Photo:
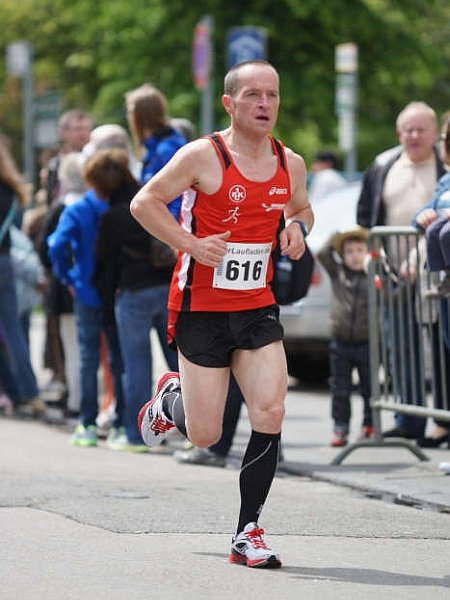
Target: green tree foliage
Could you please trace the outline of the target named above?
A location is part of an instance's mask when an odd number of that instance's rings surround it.
[[[359,47],[358,166],[362,170],[378,151],[396,142],[394,125],[396,114],[408,101],[419,99],[429,102],[440,114],[449,108],[449,78],[450,46],[447,41],[450,5],[439,0],[268,0],[212,0],[187,2],[182,0],[71,0],[2,0],[0,7],[1,36],[0,51],[4,54],[8,43],[21,39],[30,40],[34,49],[34,76],[36,92],[51,89],[62,90],[65,108],[78,106],[91,110],[99,123],[111,121],[124,124],[124,93],[146,81],[154,83],[168,96],[172,116],[185,116],[198,123],[200,93],[193,87],[191,61],[193,29],[203,14],[210,14],[214,21],[215,124],[220,128],[226,121],[220,102],[226,59],[226,34],[230,27],[248,25],[265,27],[268,38],[268,58],[279,69],[282,85],[282,107],[276,132],[286,143],[305,156],[308,163],[319,146],[337,147],[337,124],[335,112],[335,79],[334,54],[336,44],[352,41]],[[6,74],[5,62],[0,60],[0,127],[13,136],[20,137],[20,83]]]

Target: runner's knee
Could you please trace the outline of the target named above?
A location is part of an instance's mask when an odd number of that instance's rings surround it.
[[[206,448],[216,443],[220,440],[222,433],[222,428],[217,428],[205,430],[204,426],[202,427],[196,427],[195,423],[191,424],[187,423],[187,428],[188,438],[193,445],[199,448]]]
[[[250,418],[253,428],[258,431],[270,433],[272,432],[276,433],[280,431],[285,412],[284,405],[283,403],[273,403],[257,407],[255,410],[251,411]]]

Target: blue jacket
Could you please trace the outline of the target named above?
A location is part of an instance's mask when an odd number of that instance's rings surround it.
[[[88,190],[80,200],[71,205],[66,207],[62,213],[55,231],[47,238],[48,252],[54,274],[65,285],[72,286],[75,290],[76,299],[84,305],[96,308],[100,308],[100,299],[97,291],[91,284],[92,277],[95,267],[95,257],[94,253],[100,218],[109,208],[109,204],[105,201],[99,199],[93,190]]]
[[[425,209],[431,208],[437,211],[441,209],[446,209],[450,208],[450,172],[446,172],[438,181],[434,190],[433,195],[430,201],[416,212],[412,220],[412,226],[420,228],[416,220],[417,215]]]
[[[143,163],[141,175],[141,184],[145,184],[159,171],[165,166],[177,151],[180,148],[186,144],[186,139],[172,127],[166,127],[144,141],[146,152],[143,158]],[[181,196],[180,196],[168,204],[168,208],[178,222],[181,206]]]

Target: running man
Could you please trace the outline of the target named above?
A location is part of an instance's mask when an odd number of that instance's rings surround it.
[[[240,473],[241,507],[235,536],[232,540],[230,561],[252,567],[281,567],[280,557],[265,544],[258,519],[270,489],[276,471],[287,384],[286,360],[282,342],[283,332],[270,284],[273,274],[271,252],[276,244],[277,230],[282,212],[287,223],[279,236],[281,252],[293,259],[299,259],[305,250],[304,239],[313,224],[313,216],[306,192],[305,160],[269,135],[276,123],[280,100],[278,74],[274,67],[265,61],[248,61],[233,67],[226,75],[222,103],[230,119],[230,126],[221,132],[194,141],[181,148],[167,165],[138,192],[131,204],[131,212],[146,230],[179,251],[169,296],[169,337],[178,349],[180,374],[167,373],[159,380],[154,398],[141,409],[139,424],[143,439],[149,447],[159,444],[168,430],[176,426],[197,447],[208,447],[220,438],[231,369],[246,400],[252,431]],[[184,191],[180,226],[170,214],[166,205]]]

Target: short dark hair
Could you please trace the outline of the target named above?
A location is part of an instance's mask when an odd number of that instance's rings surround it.
[[[76,108],[71,110],[67,111],[60,116],[58,124],[60,130],[66,129],[70,127],[71,123],[75,121],[75,122],[88,120],[92,127],[94,123],[94,119],[91,114],[81,109]]]
[[[134,182],[133,176],[129,169],[129,156],[126,151],[119,149],[98,150],[85,164],[83,170],[83,176],[88,185],[92,186],[101,198],[105,199],[109,199],[119,187],[124,184],[130,184]]]
[[[230,96],[236,95],[240,88],[240,83],[239,79],[240,71],[247,66],[259,66],[267,66],[273,69],[277,73],[276,69],[272,64],[265,60],[258,59],[256,60],[249,60],[241,62],[231,67],[225,76],[224,83],[224,93]]]
[[[314,161],[318,161],[329,162],[335,170],[338,168],[338,162],[339,164],[338,158],[335,152],[331,150],[321,150],[316,153],[314,157]]]

